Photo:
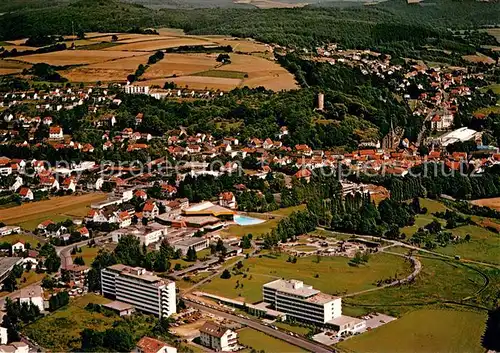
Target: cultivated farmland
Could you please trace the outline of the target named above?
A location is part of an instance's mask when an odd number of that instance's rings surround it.
[[[27,203],[20,206],[0,210],[0,221],[9,224],[19,225],[23,228],[33,230],[41,222],[47,219],[53,220],[54,222],[63,220],[68,218],[81,217],[86,214],[91,203],[104,200],[107,195],[99,193],[94,193],[77,196],[71,195],[72,196],[55,197],[49,200],[40,201],[35,203]]]
[[[174,29],[159,29],[160,35],[147,35],[124,33],[87,33],[85,39],[75,41],[70,35],[64,38],[68,47],[74,43],[77,50],[67,50],[48,53],[28,55],[5,59],[0,62],[0,74],[20,74],[24,68],[29,68],[31,64],[46,63],[55,66],[68,66],[59,73],[72,82],[94,83],[98,81],[125,83],[128,75],[133,74],[140,64],[146,65],[149,57],[156,51],[184,46],[231,46],[233,51],[230,55],[230,63],[224,65],[216,60],[220,52],[205,53],[203,48],[200,52],[178,53],[165,53],[164,59],[148,66],[145,72],[134,84],[164,87],[165,82],[173,82],[182,88],[219,90],[228,91],[238,87],[248,86],[252,88],[261,86],[275,91],[293,89],[298,87],[293,75],[287,71],[274,61],[273,50],[269,45],[252,40],[222,36],[191,36]],[[8,44],[20,50],[26,40],[20,40]]]
[[[128,52],[113,50],[100,51],[92,50],[66,50],[62,51],[40,54],[36,54],[16,57],[15,59],[6,59],[11,60],[20,61],[32,64],[39,63],[45,63],[56,66],[91,64],[112,60],[140,55],[145,55],[141,52]]]

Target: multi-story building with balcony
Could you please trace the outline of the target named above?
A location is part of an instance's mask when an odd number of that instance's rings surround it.
[[[295,319],[299,321],[305,321],[316,325],[328,327],[334,329],[339,336],[349,332],[355,332],[364,328],[366,324],[364,320],[348,316],[342,315],[342,305],[341,298],[322,293],[318,290],[297,280],[287,280],[279,279],[263,285],[263,301],[271,306],[273,310],[286,314],[286,317]]]
[[[105,268],[101,272],[102,295],[113,298],[119,301],[131,304],[138,310],[158,316],[170,316],[176,312],[176,291],[175,282],[169,281],[159,277],[150,272],[138,267],[130,267],[122,264],[118,264]]]
[[[263,286],[263,296],[264,302],[271,304],[275,310],[286,313],[287,317],[292,317],[298,320],[307,321],[318,324],[324,324],[334,318],[342,315],[341,304],[341,298],[324,294],[310,286],[306,285],[301,281],[295,280],[284,280],[281,279],[268,283]]]

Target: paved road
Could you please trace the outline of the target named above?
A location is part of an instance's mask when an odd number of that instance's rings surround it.
[[[56,252],[61,260],[61,268],[64,269],[71,265],[73,263],[71,255],[71,250],[75,247],[80,248],[88,244],[91,239],[97,242],[111,239],[111,236],[107,235],[98,237],[92,238],[66,246],[56,247]]]
[[[413,265],[414,269],[412,273],[405,278],[396,280],[390,283],[385,284],[378,287],[373,288],[344,295],[341,297],[350,297],[369,292],[380,290],[385,288],[394,286],[411,281],[421,272],[422,266],[421,262],[417,258],[413,256],[409,257],[406,255],[398,253],[383,250],[383,252],[398,256],[403,257],[408,259],[409,258]]]
[[[335,351],[327,346],[312,342],[300,337],[292,336],[282,331],[271,328],[256,321],[244,318],[238,316],[214,309],[186,300],[185,299],[186,304],[198,310],[208,312],[215,315],[247,326],[274,337],[311,352],[320,353],[330,353]]]

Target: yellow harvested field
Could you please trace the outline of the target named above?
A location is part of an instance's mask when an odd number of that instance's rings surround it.
[[[3,49],[10,51],[13,49],[18,49],[16,50],[20,52],[24,51],[29,50],[35,50],[39,48],[27,46],[21,45],[6,45],[2,47],[5,48]]]
[[[184,35],[184,31],[183,29],[173,28],[161,28],[157,30],[160,35],[177,36],[181,36]]]
[[[0,210],[0,221],[1,221],[7,224],[14,224],[25,223],[32,220],[38,220],[43,221],[42,217],[48,219],[52,217],[63,214],[68,214],[79,208],[88,206],[92,203],[106,199],[106,195],[102,193],[91,193],[93,194],[88,194],[76,196],[73,195],[69,196],[55,197],[51,199],[37,202],[27,203],[20,206]]]
[[[25,39],[11,40],[7,41],[7,43],[9,43],[13,45],[20,46],[20,45],[24,45],[25,43],[28,39],[29,38],[23,38]]]
[[[34,64],[37,63],[45,63],[57,66],[71,65],[86,64],[91,64],[128,57],[145,55],[141,52],[127,52],[112,50],[101,51],[93,50],[67,50],[63,51],[15,57],[15,60]],[[11,58],[6,60],[12,60]]]
[[[142,77],[149,80],[151,79],[162,78],[169,76],[175,75],[179,76],[184,75],[189,75],[197,72],[204,71],[215,68],[217,65],[221,65],[216,60],[217,54],[165,54],[164,59],[149,67],[145,74]]]
[[[201,90],[206,88],[211,89],[217,89],[225,91],[228,91],[240,86],[243,80],[231,78],[214,77],[194,76],[183,76],[169,79],[164,81],[174,82],[180,87],[186,87],[193,89],[201,89]]]
[[[243,86],[255,87],[262,86],[277,91],[285,89],[296,89],[298,86],[293,75],[277,63],[260,57],[248,55],[236,54],[230,54],[231,62],[230,64],[221,66],[218,70],[233,71],[243,72],[248,74],[248,78],[245,79]]]
[[[128,51],[154,51],[162,49],[171,48],[180,46],[195,45],[207,45],[214,44],[213,42],[206,40],[184,37],[180,38],[172,38],[168,39],[152,40],[139,42],[120,45],[121,46],[105,49],[103,51],[113,51],[117,50]]]
[[[495,62],[495,60],[494,60],[488,56],[485,55],[480,53],[476,53],[476,55],[470,55],[462,56],[463,59],[470,62],[477,63],[481,62],[489,64],[494,64]]]
[[[263,43],[248,39],[229,39],[226,38],[222,39],[214,39],[214,41],[223,46],[227,45],[231,45],[233,49],[233,52],[253,53],[260,52],[269,52],[272,50],[271,47]]]
[[[9,61],[2,59],[0,59],[0,75],[7,75],[11,74],[20,73],[26,68],[28,68],[31,66],[24,63],[22,63],[14,61]]]
[[[475,205],[480,206],[488,207],[493,209],[500,210],[500,197],[495,197],[497,198],[491,198],[479,199],[471,201],[471,203]]]
[[[137,35],[137,37],[123,38],[119,37],[117,42],[116,43],[128,44],[142,42],[146,42],[164,40],[168,40],[173,39],[176,37],[169,36],[149,35]]]
[[[103,62],[74,68],[63,71],[61,73],[64,77],[74,82],[92,82],[103,81],[105,82],[126,81],[128,75],[134,73],[139,64],[146,64],[150,55],[142,53],[142,55]]]

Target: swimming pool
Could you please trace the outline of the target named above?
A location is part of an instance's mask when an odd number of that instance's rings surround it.
[[[234,218],[235,223],[242,226],[252,225],[259,224],[265,222],[265,220],[255,218],[246,216],[239,215],[235,215]]]

